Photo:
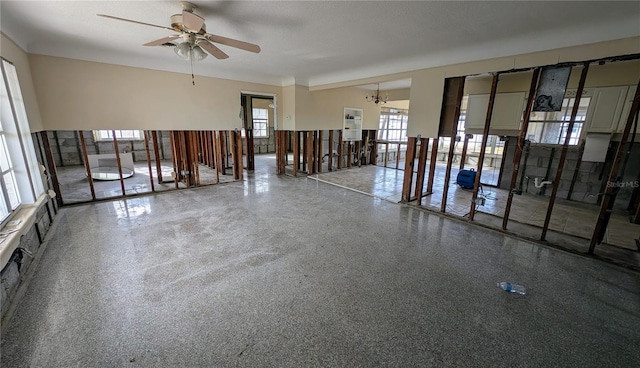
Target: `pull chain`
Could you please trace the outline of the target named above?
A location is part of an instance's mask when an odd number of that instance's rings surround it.
[[[190,50],[190,54],[189,56],[191,67],[192,85],[195,86],[195,80],[193,72],[193,50]]]

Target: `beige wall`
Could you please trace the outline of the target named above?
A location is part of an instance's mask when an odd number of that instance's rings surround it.
[[[307,86],[295,85],[295,130],[333,130],[342,129],[344,116],[344,108],[356,108],[363,109],[363,124],[362,129],[377,129],[379,124],[380,106],[371,102],[367,102],[365,98],[367,92],[359,88],[352,87],[348,88],[340,88],[318,91],[310,91]]]
[[[5,59],[13,63],[16,68],[25,105],[25,107],[31,131],[34,132],[44,130],[40,111],[36,95],[29,62],[28,55],[11,40],[3,34],[0,34],[0,55]]]
[[[632,85],[637,84],[640,79],[640,60],[635,60],[631,61],[618,62],[601,65],[590,65],[585,83],[585,87],[589,88],[605,86]],[[530,86],[532,75],[532,71],[504,74],[499,77],[498,89],[498,93],[507,92],[527,92]],[[465,94],[486,94],[490,93],[492,76],[470,77],[465,82]],[[569,81],[568,88],[573,89],[577,88],[582,68],[577,66],[572,72]]]
[[[13,60],[21,74],[21,81],[31,125],[34,130],[113,129],[229,129],[240,128],[240,91],[251,91],[278,94],[279,129],[287,130],[342,129],[343,107],[360,108],[364,110],[363,129],[377,129],[379,122],[379,106],[365,101],[363,89],[344,86],[408,78],[412,79],[412,89],[390,91],[394,99],[410,99],[409,136],[436,137],[438,130],[444,80],[448,76],[469,75],[568,61],[576,61],[636,53],[640,53],[640,37],[474,62],[427,69],[310,88],[298,85],[280,87],[205,77],[196,77],[196,86],[192,86],[188,74],[174,73],[30,54],[26,59],[25,54],[3,36],[2,55]],[[591,67],[587,86],[637,83],[640,73],[639,62]],[[500,77],[499,92],[527,91],[530,81],[530,72]],[[467,93],[488,93],[491,81],[488,77],[469,80],[466,87]],[[576,77],[572,76],[569,87],[577,84]]]
[[[103,129],[208,130],[230,130],[241,127],[240,110],[240,95],[243,90],[281,95],[282,87],[196,76],[196,86],[192,85],[189,74],[184,74],[106,64],[39,55],[30,55],[30,62],[44,127],[48,130]]]
[[[566,62],[577,62],[615,56],[634,54],[640,53],[640,36],[623,39],[520,55],[471,62],[387,75],[313,87],[314,91],[351,85],[359,85],[412,78],[412,85],[410,94],[411,106],[409,117],[408,136],[436,137],[438,131],[439,117],[443,92],[444,78],[456,76],[464,76],[501,71]],[[594,75],[592,83],[599,83]]]

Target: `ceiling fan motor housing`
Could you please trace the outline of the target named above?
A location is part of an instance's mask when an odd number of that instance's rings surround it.
[[[172,28],[178,32],[191,33],[195,33],[200,35],[204,35],[206,32],[206,26],[203,22],[201,29],[197,32],[194,32],[188,29],[184,26],[183,19],[183,15],[181,14],[175,14],[171,16],[171,28]]]

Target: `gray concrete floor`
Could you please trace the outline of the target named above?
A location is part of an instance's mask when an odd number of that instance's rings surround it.
[[[61,209],[40,264],[2,339],[2,366],[11,367],[409,367],[549,367],[632,367],[640,361],[640,279],[637,273],[599,261],[520,240],[476,226],[306,178],[275,176],[273,158],[263,157],[257,163],[257,171],[240,182]],[[495,286],[501,280],[526,285],[527,295],[508,294]]]

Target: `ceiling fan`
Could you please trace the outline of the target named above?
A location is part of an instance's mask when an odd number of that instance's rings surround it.
[[[208,33],[206,32],[205,19],[194,13],[195,5],[188,2],[184,1],[180,3],[183,10],[181,14],[175,14],[171,16],[171,23],[170,27],[163,26],[101,14],[97,16],[159,28],[177,32],[178,34],[158,39],[144,44],[144,46],[168,46],[173,47],[177,55],[186,60],[199,61],[205,58],[208,53],[218,59],[227,59],[229,56],[219,48],[212,43],[215,43],[236,48],[255,53],[259,53],[261,50],[259,46],[254,44]],[[174,44],[175,40],[181,40]]]

